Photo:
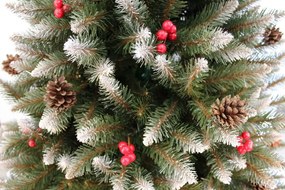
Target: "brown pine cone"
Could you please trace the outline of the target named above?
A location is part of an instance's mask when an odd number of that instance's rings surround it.
[[[271,28],[267,28],[264,34],[263,33],[264,38],[263,40],[265,45],[271,45],[276,43],[280,41],[282,37],[283,33],[279,31],[279,28],[276,29],[275,27]]]
[[[3,70],[12,75],[20,74],[17,72],[19,71],[14,70],[16,69],[11,67],[11,63],[14,61],[16,61],[20,60],[20,56],[16,54],[15,56],[11,55],[7,55],[7,60],[5,60],[2,62],[3,68]]]
[[[71,89],[72,85],[66,81],[64,77],[63,76],[53,81],[49,81],[46,88],[46,94],[44,99],[51,108],[55,109],[60,112],[68,109],[74,105],[76,101],[76,92],[72,90]]]
[[[231,128],[231,129],[245,122],[245,117],[246,119],[247,115],[245,108],[246,103],[243,99],[241,101],[239,96],[230,97],[232,96],[226,96],[220,101],[218,98],[216,101],[211,107],[212,107],[212,113],[215,117],[220,125],[226,128]]]
[[[253,184],[253,190],[270,190],[264,186],[257,184]]]

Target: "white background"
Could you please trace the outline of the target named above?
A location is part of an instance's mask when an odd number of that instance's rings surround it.
[[[24,32],[27,29],[28,25],[16,15],[11,13],[11,11],[6,8],[5,5],[8,2],[12,2],[12,0],[0,0],[0,24],[1,28],[0,33],[0,65],[6,58],[6,54],[14,54],[16,53],[14,45],[10,40],[12,34]],[[6,102],[0,97],[0,122],[6,122],[15,119],[19,115],[10,111],[11,107],[11,103]],[[266,8],[271,9],[281,9],[285,10],[285,0],[261,0],[261,5]],[[10,76],[4,72],[0,69],[0,79],[11,80]],[[284,19],[277,25],[285,34],[285,19]],[[0,178],[4,176],[5,169],[0,168]],[[0,66],[2,69],[2,64]],[[1,127],[0,130],[1,132]]]

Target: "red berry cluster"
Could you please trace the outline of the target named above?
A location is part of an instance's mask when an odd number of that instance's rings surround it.
[[[29,147],[33,148],[37,146],[35,145],[37,145],[35,140],[33,139],[29,139],[28,142]]]
[[[123,166],[127,166],[128,165],[136,160],[136,155],[134,154],[135,148],[133,144],[128,144],[127,142],[121,141],[120,143],[119,141],[118,147],[120,151],[124,156],[123,155],[120,161]]]
[[[162,29],[158,30],[156,34],[157,40],[162,41],[166,41],[167,39],[171,41],[173,41],[177,39],[177,29],[175,25],[169,20],[165,20],[162,25]],[[161,43],[157,45],[156,49],[158,53],[162,54],[166,53],[167,49],[165,43]]]
[[[250,140],[250,133],[246,131],[245,131],[241,134],[242,135],[238,137],[239,139],[239,143],[240,143],[238,147],[237,145],[237,150],[239,153],[239,154],[243,155],[247,152],[251,152],[253,149],[253,142],[254,141]]]
[[[65,13],[70,12],[70,6],[67,4],[63,4],[63,0],[54,0],[54,5],[55,9],[54,12],[54,16],[57,18],[61,18],[63,17]]]

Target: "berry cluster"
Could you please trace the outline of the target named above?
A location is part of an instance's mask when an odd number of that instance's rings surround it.
[[[63,4],[63,0],[54,0],[54,5],[55,9],[54,12],[54,16],[57,18],[61,18],[63,17],[65,13],[70,12],[70,6],[67,4]]]
[[[237,145],[237,150],[239,153],[239,154],[243,155],[247,152],[251,152],[253,149],[253,142],[254,141],[250,140],[250,133],[246,131],[245,131],[241,134],[242,135],[238,137],[239,139],[239,143],[240,143],[238,147]]]
[[[165,41],[168,40],[173,41],[177,39],[177,29],[175,25],[169,20],[165,20],[162,25],[162,29],[158,30],[156,34],[157,40],[161,41]],[[162,54],[166,53],[167,49],[166,45],[165,43],[161,43],[156,46],[156,48],[157,52],[161,54]]]
[[[120,161],[123,166],[126,166],[130,164],[136,160],[136,155],[134,154],[135,148],[133,144],[128,144],[127,142],[121,141],[120,143],[119,141],[118,147],[120,151],[124,156],[123,155]]]

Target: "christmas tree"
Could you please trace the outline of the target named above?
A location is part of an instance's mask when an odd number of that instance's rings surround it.
[[[12,190],[71,190],[110,189],[118,190],[131,189],[143,190],[192,189],[281,189],[285,187],[280,178],[280,173],[284,168],[284,163],[273,150],[281,144],[276,137],[285,126],[285,116],[279,110],[285,101],[284,97],[273,97],[267,92],[284,81],[285,77],[277,77],[276,73],[285,53],[267,53],[279,45],[283,33],[275,26],[277,20],[283,16],[283,12],[262,10],[255,4],[258,0],[64,0],[20,0],[16,3],[8,4],[9,8],[31,23],[31,27],[26,33],[12,37],[17,46],[18,56],[8,55],[3,64],[6,71],[15,77],[15,82],[0,81],[3,93],[14,105],[13,110],[26,114],[25,119],[19,119],[17,123],[5,125],[1,147],[1,160],[9,169],[9,178],[1,183],[3,189]]]

